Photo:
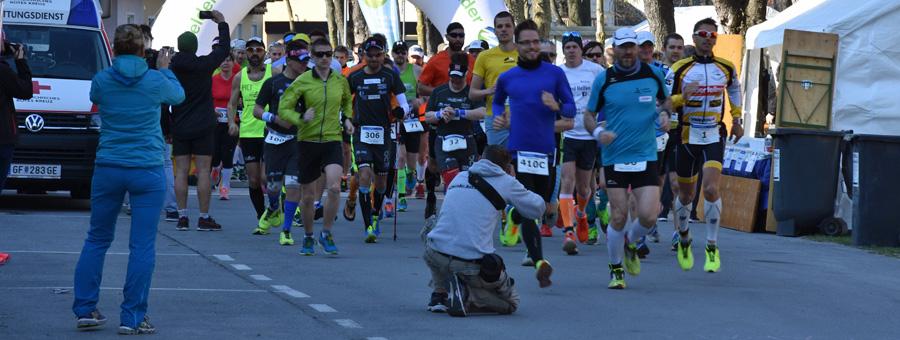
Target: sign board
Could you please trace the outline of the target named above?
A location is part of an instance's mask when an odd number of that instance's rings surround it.
[[[801,31],[785,29],[784,34],[783,56],[779,71],[780,78],[777,103],[776,126],[830,130],[832,121],[832,108],[838,40],[838,34]]]

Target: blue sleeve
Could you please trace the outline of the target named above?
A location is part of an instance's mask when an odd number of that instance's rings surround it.
[[[492,115],[502,114],[505,109],[505,102],[507,98],[507,94],[505,91],[505,78],[503,73],[498,79],[495,85],[495,92],[493,96],[492,111]]]
[[[606,70],[599,72],[592,85],[588,105],[586,109],[592,112],[597,112],[601,111],[597,107],[599,100],[599,92],[605,82],[606,74]]]
[[[102,77],[105,72],[99,72],[93,77],[90,90],[90,101],[94,104],[99,105],[100,97],[101,99],[99,84],[100,82],[98,78]]]
[[[662,68],[654,68],[653,70],[654,76],[658,77],[659,84],[662,84],[663,95],[662,97],[658,96],[657,97],[663,100],[671,95],[670,93],[669,86],[666,86],[666,75]]]
[[[558,77],[556,93],[558,100],[562,103],[560,115],[566,118],[575,118],[577,111],[570,85],[564,72],[561,68],[556,67],[555,70],[557,71]]]
[[[163,69],[159,71],[163,76],[164,78],[160,85],[161,102],[165,104],[174,105],[181,104],[185,98],[185,94],[182,86],[172,71],[168,69]]]

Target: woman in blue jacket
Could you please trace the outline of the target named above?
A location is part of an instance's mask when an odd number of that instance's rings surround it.
[[[129,194],[132,208],[132,221],[129,243],[130,252],[121,313],[119,333],[124,334],[154,333],[155,329],[146,316],[151,279],[155,264],[155,242],[158,222],[164,199],[166,180],[164,174],[164,142],[159,122],[161,104],[177,105],[185,99],[184,90],[168,67],[171,51],[160,51],[157,63],[159,71],[149,70],[144,58],[145,47],[141,30],[136,25],[121,25],[116,30],[114,44],[115,58],[111,67],[95,75],[91,84],[90,100],[98,106],[102,122],[92,182],[90,227],[75,271],[73,310],[77,317],[77,327],[82,330],[103,326],[107,319],[97,309],[104,258],[113,240],[117,216],[125,195]]]

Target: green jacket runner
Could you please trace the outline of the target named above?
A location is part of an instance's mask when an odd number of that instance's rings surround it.
[[[294,125],[298,126],[297,141],[324,142],[342,141],[343,119],[341,112],[349,114],[352,110],[352,97],[347,79],[330,69],[328,79],[323,81],[314,69],[302,74],[291,84],[281,97],[278,110],[278,116]],[[303,121],[303,112],[296,112],[295,107],[300,99],[304,100],[307,108],[314,108],[315,112],[314,118],[308,122]]]

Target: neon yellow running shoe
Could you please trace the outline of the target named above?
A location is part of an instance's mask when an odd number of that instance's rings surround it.
[[[712,273],[718,272],[721,266],[718,248],[716,245],[710,245],[708,244],[705,249],[706,259],[704,267],[704,271]]]
[[[688,271],[692,269],[694,264],[693,256],[691,248],[692,239],[688,239],[679,241],[677,247],[677,259],[680,266],[684,271]]]
[[[615,265],[611,264],[609,265],[610,271],[610,281],[608,287],[610,289],[625,289],[626,285],[624,278],[624,271],[621,264]]]
[[[366,234],[365,243],[376,243],[377,239],[377,237],[375,233],[375,228],[373,225],[369,225],[366,230]]]
[[[283,231],[280,233],[280,237],[279,241],[280,245],[285,246],[295,245],[294,244],[294,242],[291,236],[291,235],[290,231]]]
[[[505,224],[501,230],[500,239],[502,245],[508,247],[514,246],[519,243],[520,239],[520,226],[513,222],[512,214],[515,208],[507,209],[506,220]]]
[[[284,215],[281,208],[274,211],[267,209],[266,214],[264,218],[266,223],[270,228],[274,228],[278,227],[282,225],[284,220]]]
[[[623,263],[625,271],[632,276],[636,276],[640,274],[641,268],[640,259],[637,253],[637,247],[635,243],[630,243],[625,245],[625,255]]]

